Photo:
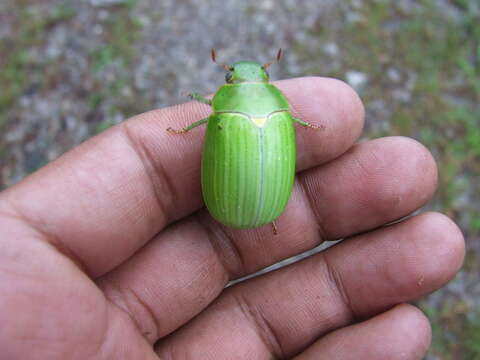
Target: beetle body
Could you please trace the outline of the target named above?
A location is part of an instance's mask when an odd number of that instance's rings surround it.
[[[225,67],[228,71],[226,77],[227,83],[219,88],[211,101],[193,93],[191,97],[212,106],[212,112],[209,117],[176,132],[186,132],[192,128],[207,122],[207,128],[203,148],[201,174],[202,192],[205,203],[211,215],[217,220],[225,225],[236,228],[255,228],[274,221],[284,211],[293,187],[295,168],[295,142],[294,121],[306,126],[314,127],[290,115],[288,102],[278,88],[268,82],[267,64],[263,65],[249,61],[241,61]]]
[[[203,150],[202,163],[202,188],[204,200],[209,211],[217,220],[228,226],[240,228],[254,228],[271,222],[279,216],[287,204],[292,188],[295,169],[295,141],[292,117],[288,111],[288,103],[278,89],[271,83],[251,83],[227,84],[219,89],[212,101],[213,112],[209,118]]]

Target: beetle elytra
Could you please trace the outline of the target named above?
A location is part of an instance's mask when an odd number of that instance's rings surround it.
[[[211,106],[213,111],[208,117],[179,130],[168,128],[169,132],[184,133],[200,125],[207,123],[207,128],[203,148],[201,171],[202,192],[205,203],[211,215],[222,224],[236,228],[254,228],[270,223],[275,227],[273,222],[284,210],[291,194],[295,175],[295,140],[294,123],[313,128],[318,127],[294,117],[290,114],[287,100],[277,87],[270,83],[267,69],[272,63],[261,64],[251,61],[240,61],[230,65],[222,65],[226,70],[226,84],[220,87],[211,101],[196,93],[190,94],[191,98]],[[280,48],[275,61],[280,61],[282,53]],[[215,52],[212,48],[212,60],[216,63]]]

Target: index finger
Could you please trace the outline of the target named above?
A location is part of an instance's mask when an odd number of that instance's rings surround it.
[[[139,115],[89,140],[6,191],[0,195],[0,210],[21,216],[28,225],[38,230],[46,239],[80,262],[91,276],[96,277],[108,271],[126,259],[166,225],[199,209],[202,205],[200,186],[200,158],[203,130],[196,129],[184,135],[173,135],[164,131],[169,126],[177,128],[208,116],[209,108],[201,103],[191,102]],[[305,169],[335,158],[347,150],[359,136],[363,123],[363,108],[358,97],[351,88],[337,80],[324,78],[311,77],[283,81],[276,83],[290,101],[293,114],[303,120],[324,126],[326,130],[297,129],[297,169]]]

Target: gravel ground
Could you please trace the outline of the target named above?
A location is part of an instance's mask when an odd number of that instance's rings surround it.
[[[340,2],[331,0],[302,2],[291,0],[222,1],[206,0],[199,2],[188,0],[97,0],[71,1],[49,0],[1,0],[0,5],[0,49],[5,56],[0,57],[3,93],[0,100],[0,189],[12,185],[30,173],[96,133],[137,113],[186,101],[185,93],[192,91],[207,93],[214,91],[223,80],[222,70],[210,62],[209,49],[215,47],[222,62],[230,62],[243,58],[266,61],[274,57],[279,46],[286,50],[281,65],[271,67],[271,77],[275,79],[307,75],[326,75],[340,77],[356,88],[366,103],[367,113],[366,138],[382,134],[396,134],[395,115],[400,107],[414,103],[414,91],[420,70],[376,56],[371,62],[381,62],[381,75],[368,71],[346,52],[355,35],[345,30],[360,24],[373,22],[376,18],[366,18],[365,9],[380,2],[355,0]],[[477,188],[471,185],[476,173],[468,168],[454,179],[465,186],[449,214],[461,223],[469,244],[469,265],[445,288],[424,301],[423,305],[436,313],[463,305],[468,313],[480,311],[480,290],[478,258],[480,252],[479,235],[468,226],[480,207]],[[382,24],[382,30],[389,34],[397,30],[402,19],[417,11],[420,2],[401,0],[394,4],[399,15]],[[450,21],[460,21],[461,13],[450,1],[434,1]],[[453,102],[470,105],[472,99],[453,92],[448,94]],[[463,358],[461,351],[449,357],[438,352],[429,354],[429,359]],[[443,209],[440,199],[436,199],[429,208]],[[463,82],[462,78],[453,78],[451,87],[455,88],[455,81]],[[451,337],[456,339],[454,323]],[[479,158],[474,155],[473,160],[478,166]]]

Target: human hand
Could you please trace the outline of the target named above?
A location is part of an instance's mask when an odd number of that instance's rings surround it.
[[[172,135],[164,131],[168,126],[179,127],[207,116],[209,107],[193,102],[139,115],[93,138],[0,194],[0,360],[61,359],[269,359],[273,358],[318,359],[421,359],[430,342],[430,327],[423,313],[407,303],[437,289],[451,279],[462,264],[464,252],[463,237],[454,223],[438,212],[414,216],[392,226],[382,226],[412,213],[430,199],[436,187],[436,165],[425,147],[408,138],[390,137],[355,144],[363,125],[363,107],[354,92],[340,81],[321,78],[304,78],[277,82],[291,103],[294,116],[326,127],[323,131],[297,128],[297,180],[287,209],[277,221],[278,235],[274,236],[269,225],[255,230],[233,230],[217,224],[202,207],[200,187],[200,155],[203,130],[196,129],[185,135]],[[332,248],[300,262],[225,289],[226,283],[316,246],[324,240],[347,238]]]

